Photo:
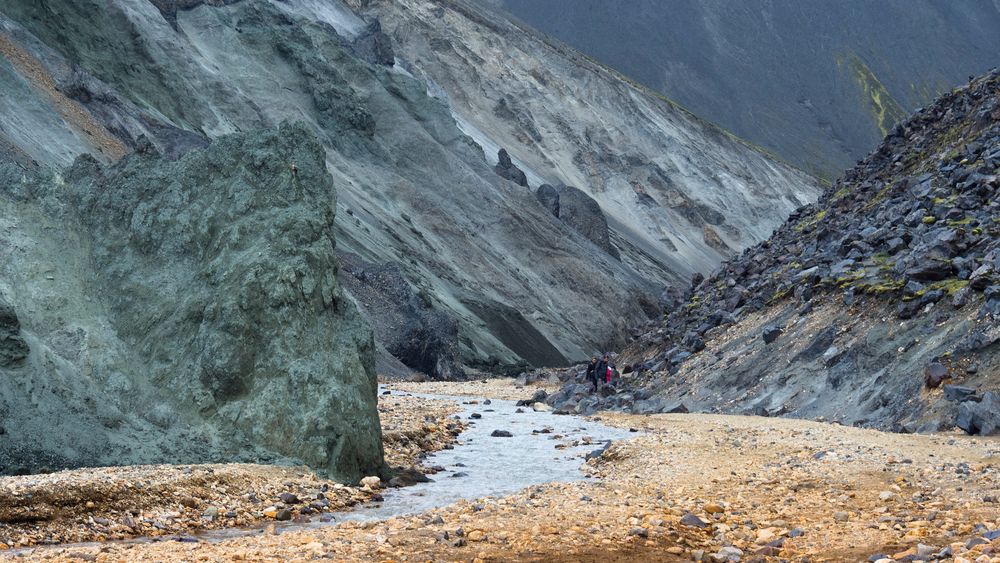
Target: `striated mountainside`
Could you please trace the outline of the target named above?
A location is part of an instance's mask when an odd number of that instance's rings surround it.
[[[526,173],[526,182],[533,190],[543,184],[575,186],[596,200],[605,214],[622,263],[648,277],[664,282],[687,281],[694,272],[707,272],[732,253],[767,237],[789,212],[819,195],[815,180],[773,160],[617,74],[473,1],[457,0],[350,1],[352,5],[369,17],[377,17],[393,41],[406,69],[427,78],[452,107],[463,130],[483,146],[492,164],[498,147],[503,147]]]
[[[756,151],[571,52],[550,47],[527,31],[498,20],[486,27],[467,4],[420,1],[355,5],[365,20],[334,0],[149,2],[145,0],[0,1],[0,158],[26,169],[67,165],[84,153],[109,163],[148,144],[170,159],[228,133],[272,127],[285,120],[303,121],[321,139],[338,194],[337,250],[350,267],[340,270],[341,283],[375,327],[380,369],[399,374],[415,368],[437,377],[461,377],[463,365],[499,370],[576,361],[603,347],[623,345],[631,336],[630,328],[660,314],[663,283],[687,280],[694,271],[708,271],[733,252],[766,237],[785,215],[820,193],[813,179]],[[534,193],[541,183],[565,184],[566,213],[554,214]],[[507,168],[494,169],[502,146],[514,157]],[[432,346],[413,345],[426,337]]]
[[[649,412],[690,409],[825,418],[849,424],[912,431],[960,427],[971,433],[1000,432],[1000,198],[1000,71],[996,70],[946,95],[892,130],[879,147],[826,191],[818,203],[798,209],[771,238],[725,263],[711,278],[701,279],[660,323],[650,323],[645,333],[624,351],[619,363],[627,372],[628,390],[595,401],[572,385],[552,401],[566,408],[589,409],[597,405]]]
[[[863,0],[846,0],[833,3],[820,0],[754,0],[734,3],[720,0],[478,0],[489,5],[499,5],[523,21],[671,98],[696,113],[770,150],[803,169],[833,179],[870,151],[896,122],[958,84],[995,66],[1000,46],[1000,2],[965,0],[890,0],[874,3]]]
[[[70,467],[127,464],[283,460],[305,463],[341,480],[353,480],[382,471],[382,444],[376,409],[375,352],[371,330],[338,287],[334,234],[335,192],[325,165],[324,148],[303,125],[284,125],[277,129],[225,136],[174,161],[154,153],[151,145],[111,166],[84,155],[64,173],[30,173],[10,164],[0,165],[0,378],[0,474],[29,473]]]

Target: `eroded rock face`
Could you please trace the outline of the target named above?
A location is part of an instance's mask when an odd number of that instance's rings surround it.
[[[352,42],[365,32],[364,22],[337,2],[248,2],[178,11],[176,30],[145,0],[74,0],[45,4],[0,1],[0,30],[39,64],[21,69],[0,69],[0,99],[29,100],[31,111],[0,115],[0,160],[26,160],[6,148],[3,138],[43,166],[68,166],[77,155],[88,152],[104,163],[132,150],[177,158],[198,145],[232,131],[248,131],[274,127],[286,119],[309,122],[325,147],[338,190],[338,206],[345,211],[335,225],[339,249],[358,254],[374,264],[395,263],[411,285],[430,297],[435,309],[458,321],[460,359],[470,365],[496,366],[500,371],[522,370],[525,359],[511,345],[537,358],[583,358],[593,349],[625,341],[628,325],[649,318],[635,296],[655,295],[668,274],[663,264],[640,270],[615,260],[580,237],[569,236],[557,219],[534,204],[534,194],[497,176],[482,149],[462,133],[446,101],[435,96],[410,59],[398,73],[360,59]],[[52,99],[31,89],[32,68],[50,74],[58,90]],[[92,135],[78,132],[77,123],[63,123],[63,106],[73,107],[72,117],[93,118]],[[499,318],[481,318],[464,301],[500,305],[474,309]],[[585,312],[606,307],[610,321]],[[100,151],[105,144],[119,148],[113,156]],[[79,79],[64,76],[64,69],[76,69]],[[384,25],[396,42],[395,26]],[[378,14],[364,14],[364,21],[372,21]]]
[[[495,171],[498,175],[519,185],[524,187],[528,186],[526,174],[512,162],[510,155],[506,150],[501,148],[498,152],[498,163],[495,167]]]
[[[544,184],[536,190],[536,196],[544,207],[570,227],[579,232],[586,238],[615,258],[620,260],[620,254],[616,247],[612,245],[607,220],[598,202],[581,190],[570,186],[564,186],[554,187],[548,184]]]
[[[13,307],[0,293],[0,367],[7,368],[14,367],[22,363],[27,356],[30,350],[20,333],[20,323]]]
[[[161,13],[166,20],[174,27],[177,28],[177,15],[179,11],[192,9],[202,5],[215,6],[222,6],[235,3],[242,0],[149,0]]]
[[[390,38],[382,30],[381,25],[378,19],[374,19],[352,42],[352,50],[357,57],[372,64],[387,66],[393,66],[395,59]]]
[[[424,373],[435,379],[451,380],[464,378],[458,355],[458,325],[455,319],[443,312],[435,309],[415,292],[398,265],[394,263],[379,265],[368,263],[353,253],[341,253],[343,264],[340,278],[346,290],[350,293],[374,328],[378,342],[384,346],[387,352],[411,369]]]
[[[32,260],[62,264],[49,283],[64,285],[57,297],[41,303],[46,291],[30,274],[32,264],[22,260],[5,264],[3,279],[47,316],[33,323],[44,346],[38,369],[0,389],[0,409],[6,413],[8,436],[0,445],[1,473],[83,465],[288,459],[310,465],[340,479],[353,480],[380,471],[383,461],[377,413],[373,334],[336,283],[337,264],[333,234],[335,192],[320,143],[304,126],[286,124],[277,129],[224,137],[175,161],[157,156],[135,155],[107,168],[84,156],[63,176],[23,181],[14,187],[25,197],[2,201],[5,219],[14,211],[36,217],[35,201],[55,202],[37,221],[52,221],[41,233],[27,233],[41,250]],[[50,244],[48,240],[80,241],[78,247]]]

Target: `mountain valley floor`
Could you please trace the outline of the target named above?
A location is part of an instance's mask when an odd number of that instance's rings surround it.
[[[287,531],[270,525],[257,535],[218,541],[171,541],[134,544],[98,543],[9,551],[18,560],[63,561],[304,561],[322,559],[341,561],[741,561],[758,560],[833,561],[897,560],[1000,562],[1000,440],[952,433],[903,435],[795,419],[696,414],[632,415],[602,412],[593,417],[608,425],[635,430],[633,439],[613,443],[600,455],[582,464],[585,477],[578,482],[537,485],[509,496],[463,501],[418,515]],[[460,406],[393,394],[382,407],[383,426],[398,424],[396,432],[410,433],[408,453],[398,454],[387,439],[387,457],[417,465],[420,451],[444,447],[451,416]],[[389,384],[395,390],[506,399],[531,395],[534,388],[515,389],[512,382]],[[72,516],[82,529],[110,519],[94,514],[86,517],[86,503]],[[20,482],[52,477],[0,477],[0,491],[12,490]],[[183,513],[189,510],[181,494],[163,494],[172,510]],[[131,469],[90,470],[93,477]],[[286,477],[276,476],[272,488],[281,491]],[[421,445],[418,437],[428,433],[438,437]],[[350,489],[359,499],[376,493]],[[251,471],[244,466],[224,471]],[[88,472],[72,472],[81,480]],[[273,500],[262,499],[260,510]],[[257,521],[273,518],[261,513]],[[277,474],[283,470],[260,468]]]

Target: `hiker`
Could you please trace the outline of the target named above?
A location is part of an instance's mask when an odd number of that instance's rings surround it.
[[[605,381],[607,377],[607,371],[609,367],[609,356],[605,353],[602,358],[597,362],[595,370],[598,381]]]
[[[596,392],[598,389],[598,382],[597,365],[598,361],[596,356],[593,356],[587,366],[586,375],[586,379],[593,384],[593,388],[592,392]]]
[[[605,376],[605,381],[606,385],[610,385],[615,371],[616,371],[614,366],[607,361],[607,366]]]

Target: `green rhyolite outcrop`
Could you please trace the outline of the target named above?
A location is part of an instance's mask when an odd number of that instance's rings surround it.
[[[0,185],[0,290],[20,316],[19,336],[32,348],[27,360],[0,365],[0,417],[6,432],[0,437],[0,474],[74,466],[169,462],[280,461],[305,463],[347,481],[380,471],[383,466],[371,330],[338,288],[334,233],[335,189],[325,166],[323,146],[305,126],[286,123],[279,128],[223,137],[175,162],[153,154],[137,154],[107,168],[84,155],[64,174],[20,177],[8,167]]]

